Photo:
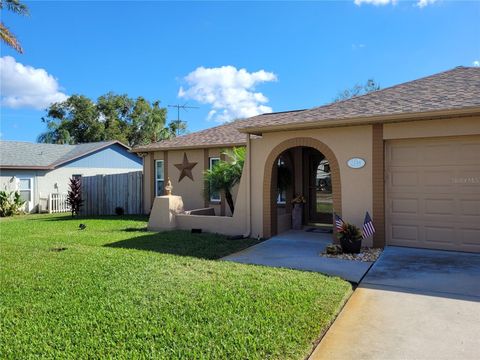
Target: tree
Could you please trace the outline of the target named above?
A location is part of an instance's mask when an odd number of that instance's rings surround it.
[[[130,117],[134,103],[134,101],[125,94],[121,95],[117,95],[111,92],[101,96],[97,99],[96,106],[99,118],[98,121],[102,122],[104,130],[103,138],[109,140],[114,139],[126,144],[129,144],[129,134],[130,130],[129,127]]]
[[[169,133],[170,133],[172,138],[173,137],[183,135],[187,132],[187,123],[184,121],[177,119],[179,120],[174,120],[169,123],[168,127]]]
[[[160,107],[160,101],[154,101],[152,105],[142,97],[138,97],[134,105],[131,117],[132,121],[132,130],[130,136],[130,142],[138,145],[142,145],[162,140],[170,137],[169,131],[165,127],[166,109]]]
[[[72,215],[72,217],[79,214],[80,209],[83,204],[81,185],[81,180],[78,178],[72,178],[70,179],[69,190],[67,196],[67,202],[69,205],[71,209]]]
[[[20,43],[16,37],[6,26],[3,22],[0,22],[0,36],[3,42],[14,49],[20,53],[24,53]],[[0,10],[3,10],[4,6],[8,10],[20,15],[26,16],[29,15],[28,7],[17,0],[0,0]]]
[[[99,114],[96,105],[87,97],[80,95],[72,95],[66,100],[62,102],[52,104],[47,110],[47,116],[41,119],[47,124],[47,131],[39,136],[37,140],[40,142],[62,144],[71,144],[100,141],[105,140],[104,133],[104,124],[99,119]]]
[[[47,131],[41,134],[37,140],[44,143],[72,144],[98,141],[117,140],[130,146],[143,145],[174,137],[178,130],[173,123],[165,126],[167,112],[166,108],[160,106],[160,101],[150,102],[141,96],[134,100],[125,94],[120,95],[110,92],[99,97],[95,103],[83,95],[73,95],[63,102],[52,104],[47,110],[47,115],[41,119],[47,125]]]
[[[234,212],[234,205],[232,193],[233,187],[240,182],[241,177],[245,160],[246,151],[246,147],[238,147],[228,150],[223,153],[230,159],[226,161],[221,161],[213,168],[204,172],[204,179],[208,186],[206,186],[205,193],[206,198],[210,198],[210,193],[223,191],[225,194],[225,198],[233,215]]]
[[[365,84],[357,84],[350,89],[346,89],[338,93],[337,97],[332,101],[337,102],[342,101],[372,92],[380,90],[380,84],[376,83],[374,79],[368,79]]]

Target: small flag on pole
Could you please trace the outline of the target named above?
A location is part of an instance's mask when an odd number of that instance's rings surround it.
[[[335,226],[337,231],[341,231],[343,228],[344,222],[342,218],[336,214],[334,214],[335,220]]]
[[[363,230],[363,234],[362,235],[363,239],[365,239],[371,236],[375,233],[375,229],[371,218],[368,212],[366,212],[365,218],[362,230]]]

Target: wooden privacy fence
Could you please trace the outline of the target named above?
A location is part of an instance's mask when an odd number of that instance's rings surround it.
[[[82,215],[114,215],[117,207],[123,208],[125,214],[139,214],[143,213],[142,202],[142,171],[107,175],[83,176],[81,180],[82,186],[82,197],[84,201],[80,211]]]

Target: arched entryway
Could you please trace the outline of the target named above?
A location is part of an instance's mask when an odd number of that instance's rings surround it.
[[[332,150],[326,145],[320,141],[312,138],[302,137],[287,140],[277,145],[270,153],[266,160],[264,172],[263,195],[263,227],[264,237],[268,237],[277,234],[278,226],[277,222],[279,211],[283,211],[279,206],[279,198],[278,175],[280,166],[290,166],[290,171],[295,171],[298,175],[300,165],[303,174],[314,174],[314,179],[311,181],[317,181],[315,188],[318,186],[331,186],[331,198],[333,205],[333,211],[340,215],[341,213],[341,192],[339,164]],[[302,181],[302,194],[299,193],[299,184],[296,185],[296,190],[285,191],[285,207],[288,211],[292,197],[299,195],[304,195],[308,200],[305,211],[308,217],[305,221],[314,220],[314,213],[317,205],[317,201],[307,177],[303,177]],[[328,182],[322,179],[321,172],[326,170],[328,169]],[[332,217],[329,222],[334,222]],[[319,221],[325,221],[325,219],[319,219]]]

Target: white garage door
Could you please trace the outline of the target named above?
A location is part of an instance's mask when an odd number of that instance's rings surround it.
[[[386,205],[386,230],[387,244],[392,245],[475,252],[480,252],[480,136],[465,137],[401,140],[387,141],[386,146]]]

